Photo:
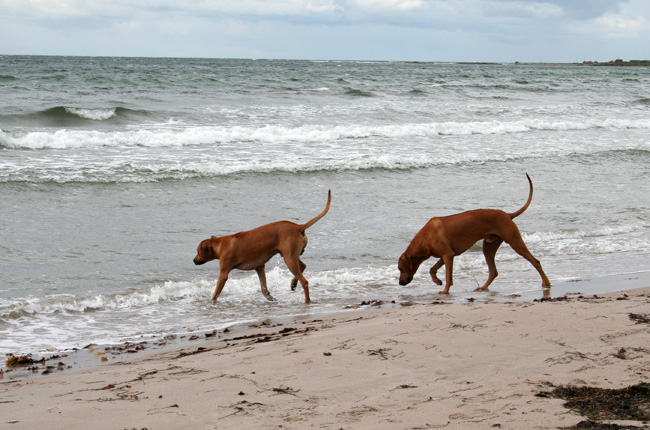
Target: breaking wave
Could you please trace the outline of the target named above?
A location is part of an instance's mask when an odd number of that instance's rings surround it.
[[[20,114],[3,115],[0,120],[4,119],[6,123],[21,125],[32,125],[37,124],[41,126],[58,127],[72,126],[90,124],[100,122],[119,122],[120,119],[146,118],[148,116],[147,112],[120,107],[93,108],[69,106],[58,106],[35,112]]]
[[[11,304],[0,305],[0,318],[13,319],[37,314],[73,313],[91,312],[101,310],[113,310],[139,307],[177,300],[182,298],[207,296],[208,286],[207,281],[201,282],[167,282],[161,285],[157,285],[146,291],[133,291],[125,293],[108,295],[102,294],[84,297],[77,297],[65,295],[42,298],[34,298],[14,299]]]
[[[44,314],[57,314],[66,313],[73,314],[97,312],[107,310],[112,311],[131,310],[185,301],[194,301],[207,302],[213,291],[216,280],[168,281],[143,290],[136,290],[115,294],[102,294],[80,297],[65,295],[36,298],[13,299],[9,302],[0,304],[0,319],[16,319]],[[394,284],[395,268],[352,268],[310,273],[310,282],[318,287],[323,300],[348,297],[350,287],[362,285]],[[220,298],[220,302],[229,303],[242,303],[259,294],[259,281],[255,274],[231,278],[228,282],[228,286]],[[299,302],[303,299],[301,293],[290,292],[288,286],[292,276],[288,270],[277,266],[267,271],[267,278],[272,294],[281,298],[285,295]],[[266,300],[260,295],[260,301]]]
[[[449,122],[395,125],[307,125],[296,127],[276,126],[248,127],[242,126],[228,127],[212,126],[177,128],[172,127],[144,128],[138,130],[118,131],[68,130],[62,129],[55,131],[33,131],[29,132],[0,130],[0,147],[19,149],[54,149],[106,147],[172,147],[224,143],[273,143],[278,142],[323,143],[342,140],[351,140],[373,138],[403,138],[446,136],[482,135],[496,135],[542,131],[567,131],[597,129],[650,129],[650,119],[624,119],[610,120],[591,119],[583,121],[552,121],[528,119],[519,121]],[[67,115],[73,115],[89,119],[104,120],[120,114],[120,109],[94,110],[63,108],[55,108],[56,112],[65,111]]]

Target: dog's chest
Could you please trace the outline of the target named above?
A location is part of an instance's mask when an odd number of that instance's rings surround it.
[[[260,256],[254,259],[243,262],[235,266],[236,269],[243,270],[254,270],[259,268],[264,265],[275,255],[279,253],[279,250],[274,250],[266,254]]]

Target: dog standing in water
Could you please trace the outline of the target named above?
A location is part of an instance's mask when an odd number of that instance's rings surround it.
[[[448,294],[453,282],[453,258],[463,253],[478,241],[483,239],[483,251],[489,270],[489,277],[484,285],[474,291],[485,291],[498,275],[495,263],[495,255],[500,245],[505,241],[520,255],[530,262],[540,274],[543,287],[550,287],[551,283],[545,274],[540,263],[527,248],[513,219],[522,214],[531,204],[533,193],[533,183],[526,173],[530,188],[528,200],[521,209],[512,213],[491,209],[478,209],[444,217],[434,217],[417,233],[406,250],[399,259],[398,266],[400,273],[399,284],[404,286],[411,282],[421,263],[431,257],[440,258],[430,270],[431,279],[438,285],[443,285],[435,274],[444,264],[446,273],[445,288],[438,294]]]
[[[310,303],[308,282],[303,275],[306,265],[299,259],[308,242],[305,230],[326,215],[330,207],[331,199],[331,190],[329,190],[327,203],[323,212],[305,224],[298,224],[288,221],[280,221],[261,226],[255,229],[226,236],[218,237],[213,236],[209,239],[203,240],[198,247],[196,257],[192,260],[197,266],[219,258],[220,272],[216,288],[211,300],[216,301],[225,286],[230,271],[234,269],[245,270],[255,270],[259,278],[263,295],[269,300],[274,300],[266,287],[265,264],[276,254],[281,254],[289,270],[294,276],[291,283],[291,289],[295,290],[298,280],[303,287],[305,298],[305,303]]]

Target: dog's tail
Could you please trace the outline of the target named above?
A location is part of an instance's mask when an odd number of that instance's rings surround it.
[[[301,231],[304,231],[326,215],[329,210],[331,201],[331,190],[328,190],[328,198],[326,206],[323,212],[311,220],[301,226]]]
[[[528,180],[530,187],[529,196],[527,201],[522,208],[521,208],[517,211],[510,214],[509,215],[511,219],[513,219],[518,216],[522,214],[529,206],[531,203],[533,195],[533,184],[531,179],[527,173],[526,172],[526,176]]]

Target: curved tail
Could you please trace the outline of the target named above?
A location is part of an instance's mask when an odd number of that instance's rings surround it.
[[[331,190],[328,190],[328,198],[326,206],[323,212],[311,220],[306,223],[302,225],[301,230],[304,231],[326,215],[329,210],[331,201]]]
[[[517,211],[509,214],[510,218],[513,219],[518,216],[522,214],[529,206],[532,200],[533,194],[533,184],[531,179],[527,173],[526,172],[526,176],[528,180],[530,187],[529,196],[527,201],[522,208],[521,208]]]

